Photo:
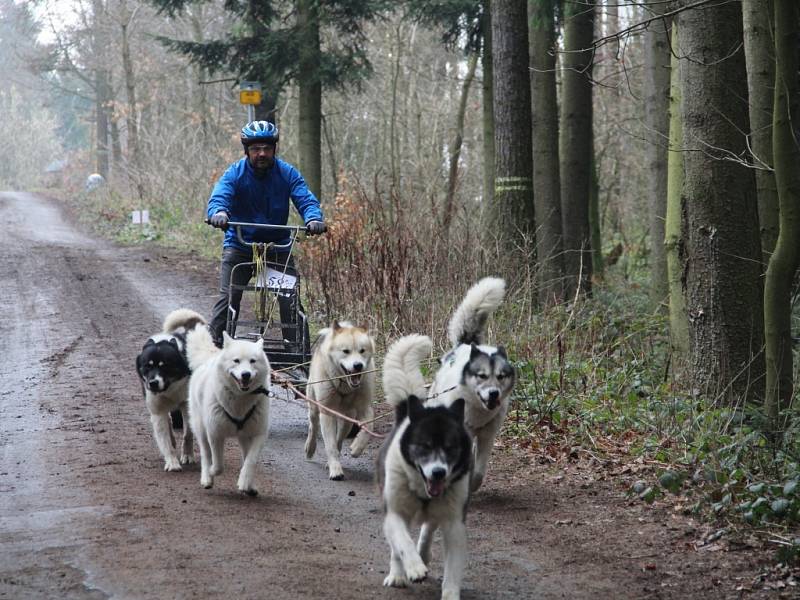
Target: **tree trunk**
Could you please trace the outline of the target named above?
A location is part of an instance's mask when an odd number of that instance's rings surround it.
[[[591,81],[593,28],[595,9],[595,0],[585,3],[566,3],[564,7],[565,24],[564,28],[565,50],[562,56],[563,69],[561,131],[560,147],[561,155],[561,198],[565,257],[566,289],[567,295],[571,296],[578,290],[587,293],[591,291],[592,262],[589,214],[589,199],[591,179],[592,151],[592,85]]]
[[[401,62],[402,50],[405,44],[402,38],[402,21],[396,26],[396,44],[394,48],[395,58],[392,72],[391,89],[391,110],[389,138],[389,143],[391,175],[392,188],[396,193],[400,193],[399,155],[398,116],[398,91],[401,70],[402,68]]]
[[[537,222],[537,251],[539,298],[544,305],[560,302],[563,298],[564,259],[560,194],[558,142],[558,111],[556,85],[556,54],[554,10],[552,0],[528,0],[531,73],[532,139],[533,171],[533,191],[535,211]]]
[[[337,146],[334,142],[330,133],[327,119],[323,115],[321,122],[322,128],[322,132],[328,151],[328,158],[332,184],[332,192],[331,197],[334,198],[339,195],[339,187],[338,187],[340,172],[339,164],[337,158],[339,155],[337,152]]]
[[[263,73],[255,70],[241,74],[245,80],[261,82],[262,86],[262,92],[261,103],[254,106],[254,119],[276,123],[275,113],[280,90],[275,88],[275,83],[270,81],[264,81],[265,77]],[[270,35],[271,31],[267,22],[259,17],[261,10],[261,0],[248,0],[248,12],[245,20],[249,24],[252,37],[257,38]],[[298,124],[298,141],[300,160],[303,161],[302,144],[302,138],[300,132],[300,128]],[[203,29],[194,30],[195,37],[198,41],[204,37]],[[299,21],[302,17],[298,16],[298,28],[304,31]],[[298,14],[301,8],[298,4]],[[303,111],[300,106],[297,111]]]
[[[204,142],[209,134],[209,108],[207,88],[206,85],[200,84],[197,89],[195,109],[199,116]],[[205,40],[203,23],[201,21],[204,9],[203,5],[197,5],[192,7],[188,13],[189,22],[191,27],[193,41],[197,42],[201,42]],[[197,64],[194,68],[196,80],[202,82],[207,78],[207,71],[201,66]],[[203,157],[204,162],[207,159]]]
[[[749,95],[749,109],[751,132],[751,148],[755,159],[759,220],[761,228],[761,242],[764,265],[768,263],[778,235],[778,222],[779,218],[778,199],[774,173],[769,170],[773,163],[772,132],[775,71],[775,62],[773,36],[771,22],[773,0],[742,0],[744,31],[744,44],[747,61],[747,75]]]
[[[509,248],[519,244],[524,240],[531,241],[535,230],[532,181],[531,103],[528,64],[527,16],[526,3],[511,0],[493,0],[491,8],[493,55],[494,109],[495,139],[495,182],[494,197],[491,207],[492,233],[500,238]]]
[[[449,169],[446,196],[442,222],[443,236],[448,235],[455,208],[455,196],[458,180],[458,171],[464,132],[464,123],[469,92],[475,73],[478,60],[478,53],[470,55],[468,62],[468,70],[462,88],[456,120],[456,128],[454,138],[451,143],[449,155]]]
[[[668,274],[670,341],[672,353],[673,372],[682,375],[689,360],[689,332],[684,290],[683,258],[685,253],[681,232],[681,224],[682,200],[681,195],[684,176],[684,159],[681,114],[680,64],[674,52],[671,57],[671,78],[669,112],[669,142],[667,196],[667,203],[665,221],[665,237],[664,242]],[[673,48],[677,48],[677,24],[673,21],[671,38]]]
[[[320,197],[322,172],[321,167],[321,85],[319,74],[321,60],[319,22],[315,0],[298,0],[298,24],[304,39],[303,49],[300,54],[298,83],[299,105],[298,140],[301,170],[308,187],[316,196]]]
[[[652,22],[646,32],[645,44],[645,120],[647,189],[650,200],[650,245],[651,267],[651,296],[655,304],[663,305],[668,295],[666,254],[664,245],[665,233],[665,219],[667,200],[667,141],[669,136],[670,48],[668,41],[668,20],[664,19]],[[658,14],[663,14],[666,4],[654,4],[650,10]]]
[[[120,173],[122,161],[122,152],[121,139],[118,118],[109,110],[110,137],[111,141],[112,163],[112,172]],[[113,89],[113,85],[108,87],[111,87],[109,88]]]
[[[144,191],[141,179],[141,167],[139,158],[138,135],[138,111],[136,95],[136,83],[129,42],[129,27],[138,8],[132,12],[128,11],[127,0],[120,0],[120,13],[121,47],[123,70],[127,100],[126,125],[128,159],[129,163],[128,176],[133,182],[140,200],[144,197]]]
[[[594,133],[592,133],[592,142],[591,163],[589,185],[589,222],[591,255],[592,275],[595,279],[603,279],[605,263],[602,251],[601,222],[600,207],[599,208],[600,198],[599,181],[597,169],[597,161],[595,157],[594,146]]]
[[[774,0],[775,13],[775,51],[776,61],[773,128],[773,154],[780,212],[779,233],[767,270],[765,296],[766,372],[766,410],[774,427],[777,427],[780,410],[790,406],[793,390],[793,363],[791,329],[792,304],[791,293],[793,278],[800,265],[800,171],[800,153],[795,136],[795,130],[800,120],[800,87],[797,74],[800,63],[798,52],[800,37],[799,23],[800,9],[794,0]]]
[[[104,56],[107,49],[105,26],[105,7],[102,0],[93,0],[93,53],[95,73],[94,77],[95,97],[95,112],[96,172],[107,179],[109,172],[109,117],[110,87],[108,81],[108,72],[105,65]]]
[[[482,27],[483,36],[482,59],[483,82],[482,87],[482,107],[483,115],[482,119],[483,145],[483,191],[482,198],[485,206],[492,204],[494,192],[494,170],[495,166],[494,145],[493,73],[491,7],[491,0],[484,0]]]
[[[694,387],[712,399],[735,405],[763,388],[764,365],[763,344],[763,291],[755,182],[753,170],[731,158],[747,156],[745,133],[749,131],[744,53],[741,49],[742,16],[740,3],[725,3],[712,7],[681,12],[678,30],[682,96],[683,138],[688,154],[684,164],[682,231],[686,249],[685,262],[687,307],[689,317]]]

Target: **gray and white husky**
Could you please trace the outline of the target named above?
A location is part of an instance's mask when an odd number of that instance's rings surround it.
[[[350,323],[334,321],[331,327],[321,330],[313,354],[309,372],[308,397],[328,408],[360,421],[369,421],[373,418],[372,400],[374,393],[374,341],[365,328],[355,326]],[[321,430],[327,457],[329,477],[332,481],[345,478],[340,458],[342,444],[352,428],[351,423],[321,409],[313,403],[308,403],[309,428],[305,448],[306,458],[311,459],[315,453],[318,435]],[[361,429],[350,446],[350,454],[354,457],[360,456],[368,444],[369,434]]]
[[[515,382],[515,371],[503,347],[486,345],[485,340],[487,320],[503,301],[505,294],[505,281],[499,278],[487,277],[479,281],[470,288],[451,318],[448,328],[448,336],[454,348],[441,359],[441,366],[436,375],[427,405],[432,406],[442,405],[448,406],[458,399],[465,399],[465,424],[474,440],[475,461],[470,488],[474,492],[480,487],[484,479],[494,441],[509,409],[510,393]]]
[[[469,478],[471,467],[471,440],[464,426],[464,400],[456,399],[447,406],[426,407],[423,402],[426,394],[425,385],[419,366],[422,359],[431,353],[432,343],[427,336],[411,335],[399,339],[388,349],[383,366],[383,385],[387,401],[396,407],[395,425],[380,452],[376,472],[382,496],[385,515],[383,530],[391,551],[389,575],[383,581],[384,586],[402,587],[425,579],[429,569],[433,536],[437,528],[441,528],[444,547],[444,575],[441,599],[458,600],[466,563],[467,547],[465,515],[469,497]],[[409,532],[409,527],[418,522],[422,526],[416,547]]]
[[[184,426],[180,454],[175,447],[170,413],[178,410],[183,422],[187,422],[188,408],[187,402],[190,370],[185,354],[186,333],[199,325],[205,325],[205,320],[198,312],[182,308],[170,312],[164,320],[161,333],[151,336],[145,343],[136,359],[136,369],[141,381],[145,403],[149,413],[155,441],[164,460],[164,471],[181,471],[182,465],[194,463],[193,436],[189,428]]]
[[[257,342],[235,339],[224,332],[222,349],[216,347],[207,328],[200,326],[187,334],[187,356],[192,373],[189,386],[189,422],[200,447],[201,469],[201,487],[212,488],[214,477],[222,473],[224,465],[223,449],[226,438],[237,437],[241,449],[243,462],[237,484],[239,490],[249,495],[257,495],[254,479],[260,453],[267,438],[269,423],[269,406],[268,389],[270,377],[270,367],[260,338]]]

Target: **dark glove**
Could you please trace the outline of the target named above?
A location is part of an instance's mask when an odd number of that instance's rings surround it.
[[[226,231],[228,224],[228,215],[224,212],[221,211],[216,213],[210,218],[209,222],[213,227],[221,229]]]
[[[327,232],[327,225],[323,221],[319,221],[315,220],[308,223],[306,226],[307,233],[310,235],[318,235]]]

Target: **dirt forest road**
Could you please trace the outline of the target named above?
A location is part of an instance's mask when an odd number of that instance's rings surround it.
[[[105,598],[438,599],[442,565],[439,545],[435,545],[432,578],[407,590],[384,589],[381,584],[388,566],[388,549],[382,535],[380,504],[372,482],[376,441],[359,461],[344,455],[345,482],[329,482],[323,459],[304,460],[305,414],[303,407],[273,398],[270,436],[262,456],[257,498],[240,495],[235,488],[240,456],[232,442],[226,446],[226,471],[211,490],[201,490],[197,465],[178,473],[165,473],[152,436],[134,365],[135,355],[169,310],[185,305],[207,315],[213,300],[216,272],[192,258],[156,248],[123,248],[95,239],[72,226],[57,202],[25,193],[0,193],[0,314],[4,315],[0,327],[0,598]],[[463,599],[738,598],[736,574],[746,583],[756,567],[746,553],[704,554],[685,550],[698,533],[693,523],[626,506],[623,491],[601,483],[584,486],[572,483],[519,456],[499,454],[484,488],[473,498],[468,518],[469,556]]]

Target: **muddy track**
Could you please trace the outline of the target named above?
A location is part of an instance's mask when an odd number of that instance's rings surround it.
[[[375,441],[360,460],[344,456],[345,482],[329,482],[320,450],[313,461],[304,460],[305,414],[303,407],[273,398],[271,429],[257,483],[261,492],[255,499],[236,493],[239,453],[233,442],[226,445],[226,471],[209,491],[201,489],[196,465],[178,473],[166,473],[152,437],[133,361],[147,336],[157,331],[166,312],[183,305],[208,315],[215,293],[216,269],[190,269],[195,258],[155,248],[123,248],[90,238],[71,225],[56,202],[28,194],[0,193],[0,220],[5,226],[0,248],[0,308],[4,317],[0,346],[0,598],[397,598],[438,599],[441,573],[440,545],[434,547],[433,578],[408,590],[387,590],[380,586],[388,566],[388,550],[381,531],[380,504],[372,482]],[[687,550],[694,526],[686,520],[628,505],[621,489],[609,482],[596,482],[589,489],[558,477],[520,454],[498,454],[483,489],[473,498],[468,519],[469,559],[462,598],[735,598],[733,574],[748,576],[757,566],[747,553],[711,556]]]

